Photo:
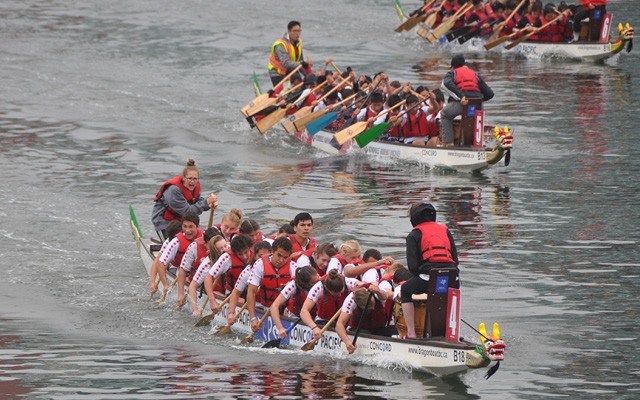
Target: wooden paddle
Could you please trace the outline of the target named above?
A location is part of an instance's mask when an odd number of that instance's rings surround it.
[[[497,39],[498,39],[499,36],[502,30],[506,25],[514,16],[517,12],[524,4],[527,0],[521,0],[519,4],[517,6],[512,12],[504,21],[499,23],[494,30],[494,33],[488,38],[487,43],[489,43]],[[486,44],[485,47],[486,49]]]
[[[460,9],[449,18],[441,23],[441,24],[428,34],[426,39],[432,44],[436,42],[452,28],[455,24],[457,20],[473,7],[473,3],[465,3]]]
[[[210,213],[208,221],[207,229],[211,228],[213,225],[214,212],[215,206],[216,208],[218,204],[216,200],[210,207]],[[212,196],[215,194],[211,193],[210,196]]]
[[[196,322],[194,326],[197,327],[208,325],[210,324],[210,323],[214,318],[217,313],[218,312],[214,313],[213,311],[208,314]],[[220,310],[221,310],[224,305],[230,301],[231,295],[230,293],[218,306]],[[201,313],[202,312],[203,312],[205,307],[203,306]],[[205,300],[205,304],[206,306],[206,302]]]
[[[341,70],[339,69],[333,61],[331,61],[330,64],[334,69],[334,70],[340,74],[342,74]]]
[[[325,114],[308,123],[306,126],[307,133],[311,136],[313,136],[318,132],[326,127],[333,122],[338,119],[338,113],[333,110]],[[355,104],[363,102],[364,98],[356,101]]]
[[[241,340],[240,344],[246,344],[251,343],[253,342],[253,338],[256,332],[252,331],[251,333]],[[270,314],[271,310],[270,307],[263,315],[258,322],[259,330],[263,323]]]
[[[360,332],[367,313],[368,313],[369,308],[368,306],[372,299],[374,293],[371,291],[369,295],[366,303],[367,307],[363,310],[359,320],[357,328],[353,338],[352,343],[355,346],[358,337]]]
[[[368,128],[369,124],[369,120],[366,121],[358,122],[334,134],[334,139],[341,145],[363,132]],[[370,119],[374,120],[403,105],[406,100],[403,100],[394,106],[382,111],[375,116]]]
[[[320,110],[312,114],[313,106],[306,106],[310,108],[306,114],[294,120],[293,123],[294,126],[297,131],[302,131],[308,123],[314,120],[320,116],[325,114],[323,113],[318,115],[314,115],[314,114],[324,110]],[[318,103],[323,100],[334,92],[340,89],[347,81],[349,80],[345,79],[318,99]]]
[[[340,308],[332,317],[323,327],[320,332],[320,336],[316,339],[312,339],[312,340],[301,347],[301,350],[305,351],[309,351],[314,349],[317,342],[322,336],[324,332],[328,329],[339,316],[341,312]]]
[[[167,290],[163,290],[163,294],[160,299],[155,302],[159,304],[166,300],[166,297],[170,290],[177,284],[178,279],[177,275]]]
[[[306,116],[300,120],[295,120],[294,124],[299,132],[305,129],[307,125],[326,115],[330,113],[336,113],[332,110],[352,100],[358,95],[355,93],[350,96],[332,105],[331,110],[328,107],[321,110],[316,111]],[[330,122],[323,126],[325,126],[332,122],[331,120]],[[337,112],[336,115],[337,118]]]
[[[282,338],[278,337],[278,338],[272,340],[266,343],[261,347],[263,348],[279,348]],[[296,325],[302,321],[302,320],[303,319],[299,318],[285,330],[285,336],[288,336],[293,329],[294,329]]]
[[[261,103],[262,104],[270,99],[269,92],[260,95],[255,98],[244,107],[241,109],[241,113],[247,117],[252,115],[251,111],[259,111],[265,107],[261,107]],[[274,88],[275,89],[279,86],[285,83],[290,77],[301,69],[302,65],[300,64],[280,81]]]
[[[295,113],[287,117],[281,124],[287,133],[291,133],[295,130],[294,121],[312,112],[313,106],[303,106]],[[326,79],[324,82],[317,86],[314,90],[320,89],[329,83]],[[325,96],[321,97],[322,98]]]
[[[232,324],[227,324],[227,325],[221,328],[216,332],[215,333],[216,336],[218,336],[229,333],[231,329]],[[234,323],[242,312],[245,310],[248,305],[248,301],[245,301],[243,305],[235,316],[233,320]]]
[[[514,47],[530,38],[532,36],[553,23],[554,23],[564,16],[564,14],[563,14],[559,16],[550,21],[549,21],[538,28],[535,29],[529,33],[513,41],[505,46],[505,49],[508,50]]]
[[[419,13],[419,11],[423,10],[432,5],[436,0],[431,0],[417,11],[414,15],[410,15],[409,18],[396,28],[394,32],[398,32],[407,31],[413,29],[416,25],[425,19],[424,13]]]
[[[285,99],[288,94],[292,92],[301,88],[305,84],[301,81],[300,83],[290,88],[286,91],[280,94],[276,97],[271,97],[264,102],[262,107],[260,107],[250,114],[249,117],[253,117],[255,115],[264,111],[265,109],[276,106],[283,99]],[[275,111],[275,110],[269,112],[269,114],[264,114],[263,118]]]
[[[434,13],[430,14],[425,21],[425,24],[427,28],[431,29],[435,23],[437,19],[438,14],[441,10],[446,1],[445,0],[441,0],[441,2],[437,9],[436,9]]]

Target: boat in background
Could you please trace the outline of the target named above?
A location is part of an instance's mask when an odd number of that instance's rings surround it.
[[[356,361],[387,367],[400,367],[425,371],[440,376],[464,372],[470,369],[485,368],[493,361],[498,361],[487,372],[487,377],[491,376],[499,367],[499,362],[503,359],[505,346],[498,336],[486,341],[487,334],[478,344],[461,339],[454,341],[443,338],[415,339],[404,339],[372,335],[364,333],[358,335],[357,348],[354,354],[348,355],[341,339],[333,329],[327,329],[316,345],[314,351],[330,356],[343,358],[348,357]],[[290,328],[290,335],[281,341],[281,345],[298,350],[310,341],[312,336],[311,329],[297,320],[283,316],[281,320],[285,329]],[[152,249],[153,243],[143,236],[132,206],[129,206],[130,214],[130,227],[145,268],[149,275],[155,255]],[[278,338],[278,330],[269,315],[264,321],[259,331],[255,333],[254,338],[266,342]],[[243,310],[231,330],[238,336],[248,335],[252,332],[248,311]],[[228,304],[225,305],[212,321],[212,325],[225,326],[227,322]],[[257,318],[261,318],[266,310],[260,307],[256,309]],[[203,315],[210,313],[207,303],[203,309]],[[191,312],[188,302],[183,308]],[[221,302],[225,297],[217,296]],[[456,308],[459,316],[460,308]]]

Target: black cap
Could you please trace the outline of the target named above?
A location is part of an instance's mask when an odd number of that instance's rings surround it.
[[[466,62],[464,56],[462,55],[454,55],[451,61],[451,67],[453,68],[457,68],[465,65]]]
[[[421,203],[412,206],[410,212],[410,221],[414,227],[423,222],[432,221],[436,221],[436,210],[432,204],[426,203]]]

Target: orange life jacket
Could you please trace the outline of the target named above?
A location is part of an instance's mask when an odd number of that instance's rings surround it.
[[[261,257],[264,269],[263,278],[261,284],[260,292],[258,295],[258,301],[265,306],[268,307],[273,303],[284,287],[291,279],[290,262],[288,259],[283,266],[277,271],[270,260],[270,255],[266,254]]]
[[[178,187],[182,192],[185,199],[189,204],[193,204],[196,202],[200,195],[201,186],[199,180],[196,185],[193,192],[192,192],[183,184],[181,176],[177,176],[170,179],[163,183],[160,189],[153,199],[154,202],[157,202],[162,196],[166,190],[169,186],[174,185]],[[167,207],[163,216],[164,219],[170,221],[176,219],[180,219],[182,216],[169,207]]]
[[[455,75],[455,84],[461,91],[466,92],[476,92],[480,93],[478,82],[478,78],[476,72],[465,65],[454,69]]]
[[[454,263],[451,245],[447,232],[447,227],[432,221],[428,221],[419,224],[413,228],[421,231],[422,236],[421,247],[423,261],[433,263]]]
[[[179,267],[181,262],[188,247],[192,242],[192,240],[187,239],[181,231],[175,237],[179,240],[179,245],[177,253],[173,260],[171,261],[171,265],[176,266],[174,267]],[[195,240],[202,237],[204,230],[199,229],[196,236]]]

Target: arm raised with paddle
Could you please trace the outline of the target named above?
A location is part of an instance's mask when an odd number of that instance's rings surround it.
[[[274,99],[269,95],[274,91],[269,91],[258,96],[241,109],[241,113],[246,117],[248,117],[254,114],[267,106],[262,106],[271,100],[268,99]],[[291,76],[299,71],[302,67],[302,65],[299,65],[295,68],[278,83],[274,88],[274,90],[281,86],[290,79]]]
[[[498,23],[493,30],[494,33],[490,36],[485,47],[488,51],[487,45],[492,42],[498,39],[501,32],[509,21],[513,18],[519,9],[524,5],[527,0],[521,0],[520,2],[507,18],[503,21]]]

